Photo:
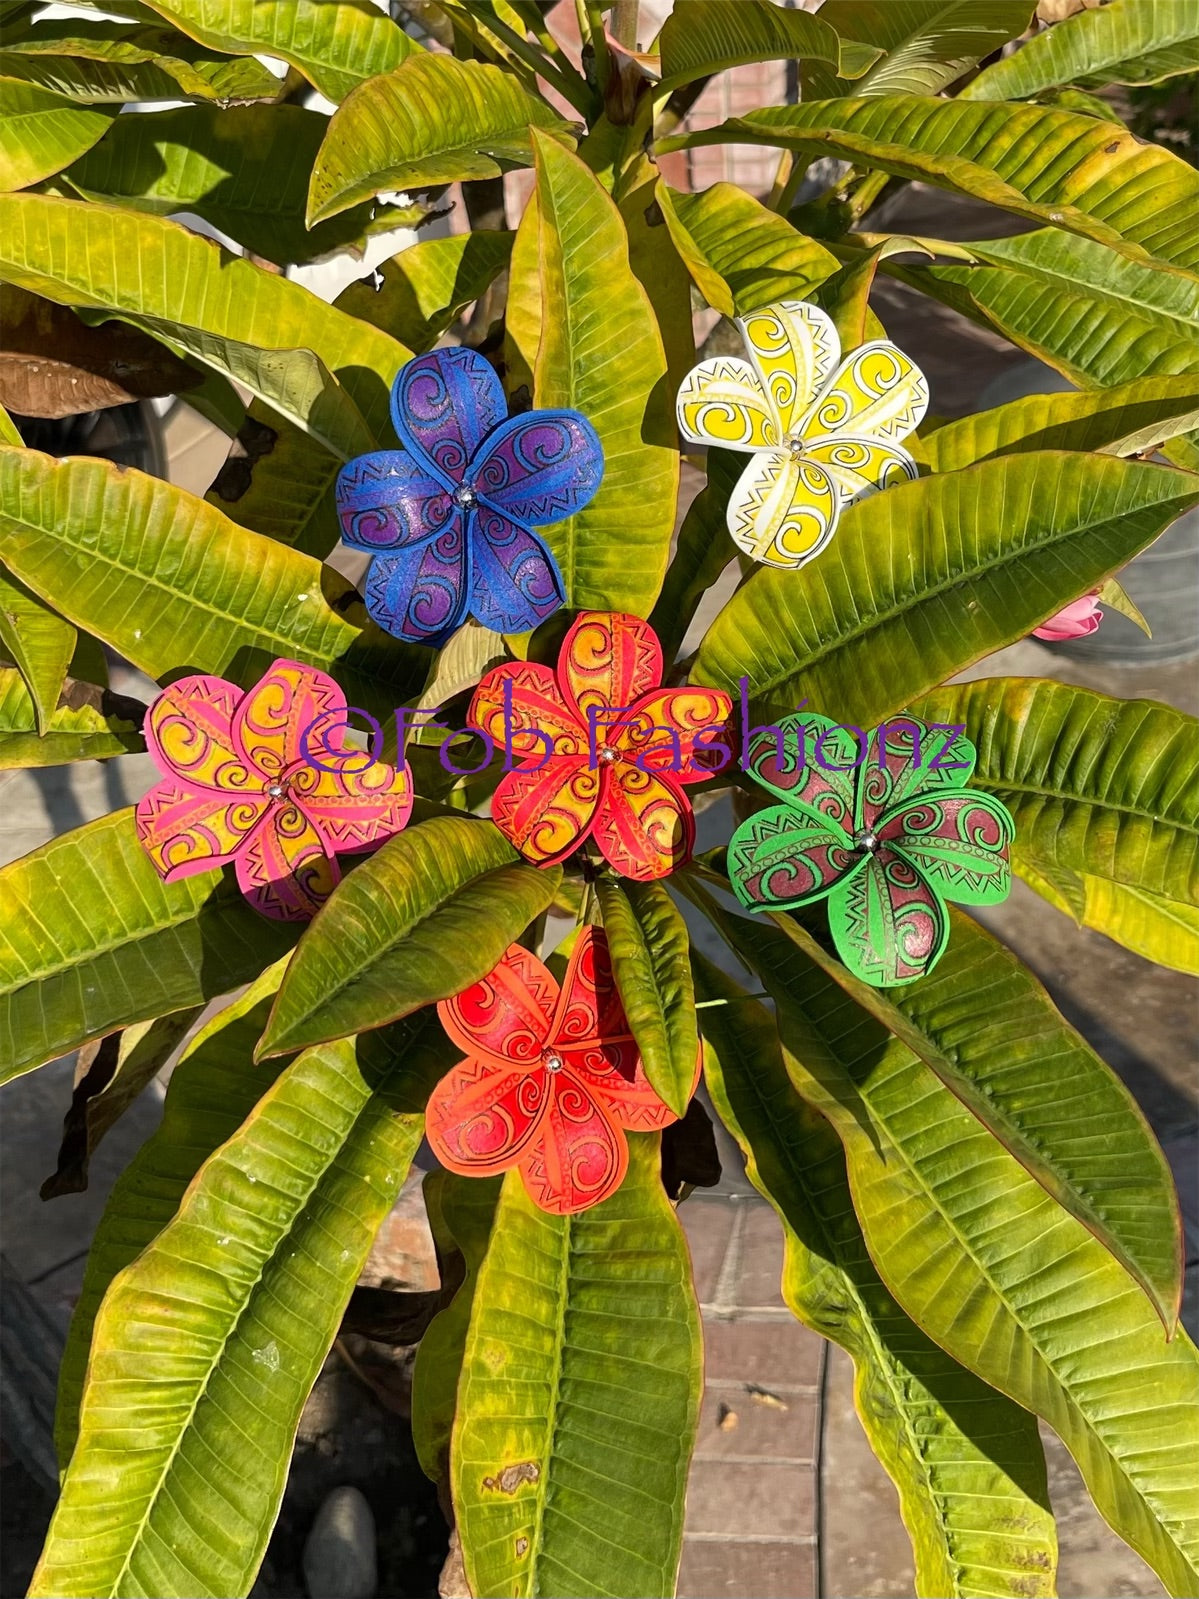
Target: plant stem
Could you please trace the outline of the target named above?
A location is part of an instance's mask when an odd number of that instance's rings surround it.
[[[634,51],[638,48],[637,34],[639,10],[639,0],[617,0],[612,10],[611,27],[612,37],[625,48]]]

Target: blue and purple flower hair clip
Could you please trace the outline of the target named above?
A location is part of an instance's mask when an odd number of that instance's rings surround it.
[[[569,517],[584,508],[597,492],[603,472],[603,451],[593,426],[572,410],[533,410],[510,418],[499,379],[485,358],[469,348],[451,347],[420,356],[402,366],[393,386],[390,413],[403,450],[377,452],[351,460],[336,479],[336,504],[344,542],[374,555],[365,583],[367,611],[386,631],[406,641],[440,644],[470,616],[497,632],[518,633],[533,629],[564,602],[564,587],[555,559],[535,528]]]

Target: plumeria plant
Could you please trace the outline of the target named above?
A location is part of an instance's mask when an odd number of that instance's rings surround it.
[[[62,1492],[31,1592],[44,1596],[249,1594],[279,1510],[299,1415],[424,1135],[445,1169],[425,1185],[446,1283],[415,1360],[412,1424],[418,1455],[452,1511],[471,1593],[672,1595],[704,1372],[698,1305],[676,1205],[694,1180],[700,1096],[733,1136],[786,1241],[782,1294],[797,1317],[850,1352],[862,1425],[897,1489],[923,1595],[1053,1595],[1057,1554],[1038,1419],[1063,1439],[1102,1515],[1178,1596],[1199,1582],[1199,1359],[1179,1321],[1181,1224],[1167,1164],[1127,1091],[1018,959],[970,914],[1022,880],[1059,910],[1168,968],[1199,970],[1199,762],[1194,721],[1170,708],[1037,679],[958,675],[1015,640],[1087,632],[1122,595],[1115,574],[1199,500],[1199,173],[1125,127],[1111,85],[1154,83],[1199,66],[1199,0],[1121,0],[1042,26],[1030,0],[828,0],[814,12],[758,0],[621,1],[437,0],[379,10],[358,0],[113,0],[102,20],[3,0],[0,66],[0,302],[18,325],[53,329],[52,349],[4,355],[28,413],[60,414],[71,382],[113,398],[177,391],[229,436],[228,460],[205,497],[97,458],[39,455],[0,411],[0,766],[33,768],[149,751],[161,775],[139,804],[74,830],[0,872],[0,1068],[7,1079],[86,1046],[57,1191],[83,1186],[94,1144],[178,1049],[161,1124],[115,1185],[91,1249],[62,1364],[56,1425]],[[948,421],[870,294],[881,273],[1039,356],[1076,386]],[[290,269],[448,211],[451,231],[417,242],[325,304]],[[888,231],[909,183],[990,204],[996,225],[969,243]],[[729,68],[790,61],[791,101],[693,127],[690,107]],[[720,143],[778,151],[770,193],[689,183],[687,151]],[[158,683],[148,706],[110,692],[100,643]],[[237,249],[198,236],[172,214],[203,218]],[[695,930],[718,933],[729,960],[701,955]]]

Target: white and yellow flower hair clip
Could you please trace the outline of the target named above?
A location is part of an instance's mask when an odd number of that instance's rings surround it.
[[[868,341],[841,361],[840,343],[831,318],[811,303],[786,301],[736,319],[750,360],[722,356],[702,361],[685,378],[676,401],[679,427],[687,441],[752,452],[752,457],[731,495],[727,511],[727,527],[737,546],[758,561],[778,567],[800,567],[829,543],[842,509],[859,498],[918,476],[914,461],[897,443],[917,428],[928,406],[925,377],[899,348],[887,341]]]

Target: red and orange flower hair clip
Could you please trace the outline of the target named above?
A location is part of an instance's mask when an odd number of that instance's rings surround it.
[[[577,1213],[609,1197],[622,1183],[628,1164],[627,1131],[657,1131],[678,1119],[649,1085],[613,977],[606,937],[600,928],[583,926],[571,955],[561,989],[543,962],[515,944],[487,976],[437,1008],[446,1031],[467,1057],[438,1084],[428,1103],[426,1131],[433,1150],[446,1168],[464,1175],[488,1176],[517,1166],[530,1197],[542,1209],[555,1214]]]

